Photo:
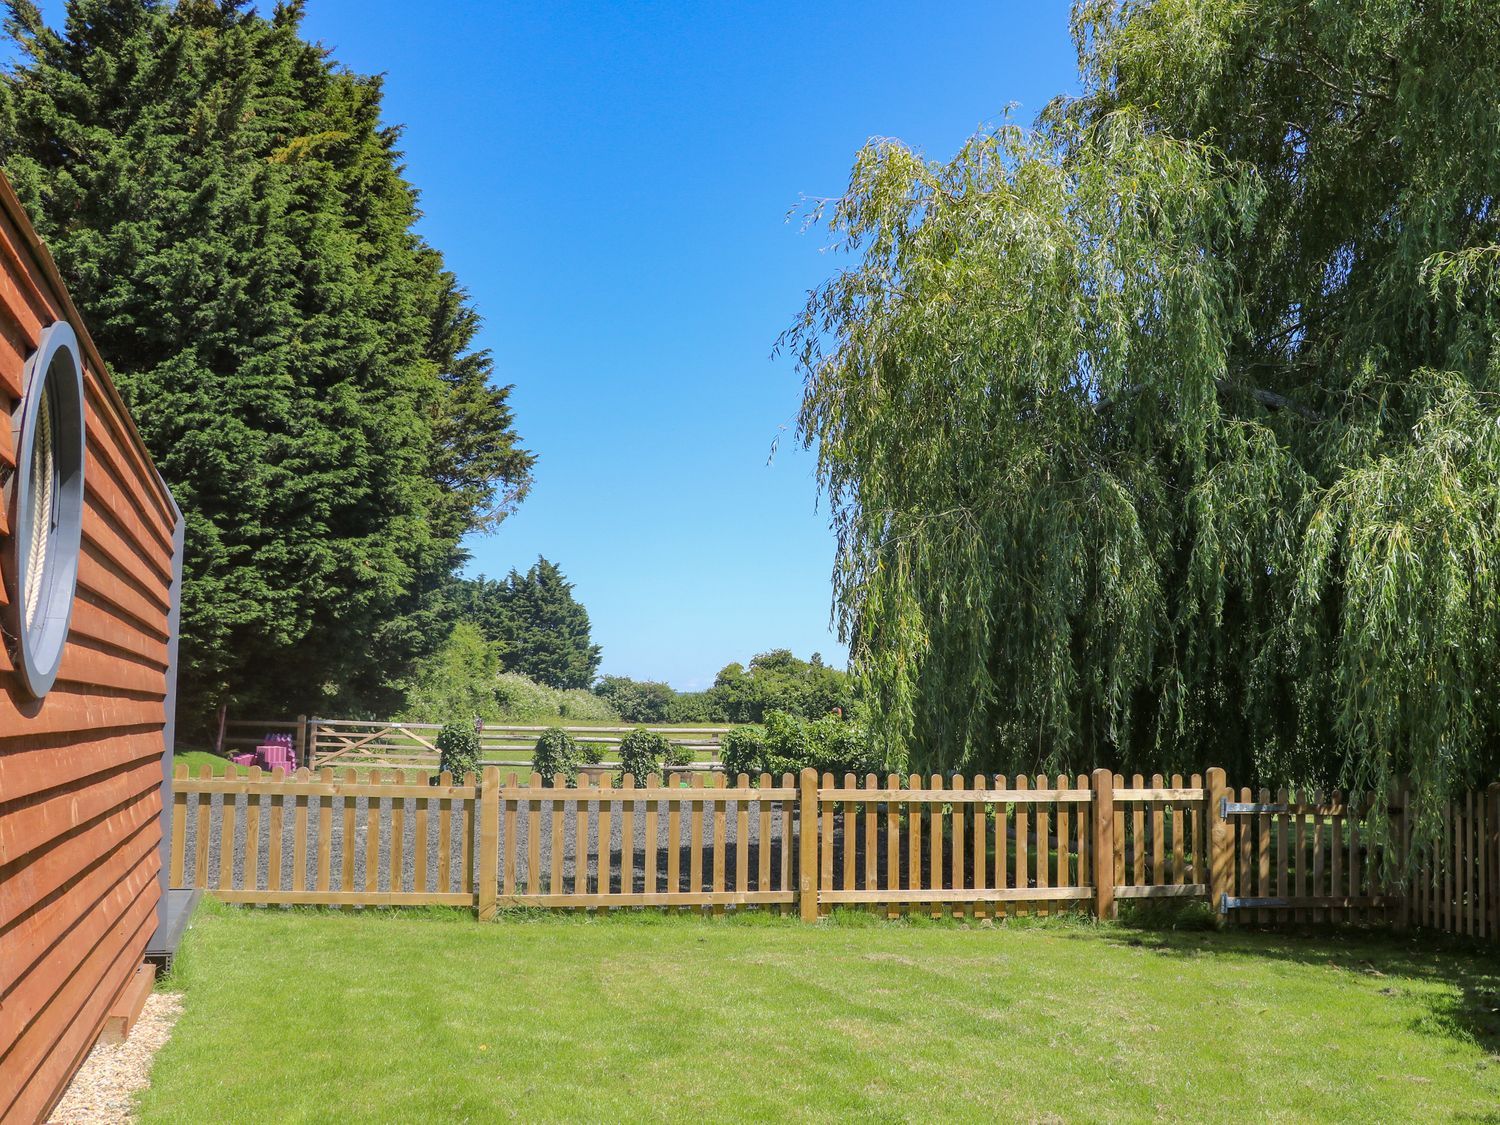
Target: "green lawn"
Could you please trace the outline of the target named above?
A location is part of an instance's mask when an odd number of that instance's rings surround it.
[[[188,765],[192,777],[198,777],[203,766],[209,766],[214,777],[222,777],[228,764],[228,759],[209,751],[193,751],[177,751],[174,755],[174,767],[178,765]],[[403,770],[407,781],[424,781],[433,771],[426,769],[420,770]],[[361,779],[369,774],[368,767],[359,767],[356,772]]]
[[[810,928],[788,918],[522,917],[482,926],[466,916],[232,909],[207,902],[194,923],[168,986],[186,991],[186,1012],[159,1057],[142,1105],[144,1122],[265,1121],[485,1122],[494,1120],[797,1119],[1108,1121],[1493,1121],[1500,1102],[1500,960],[1460,949],[1439,953],[1382,940],[1149,931],[1065,921],[982,928],[848,918]]]
[[[187,750],[175,752],[173,758],[174,766],[187,765],[193,777],[197,777],[203,765],[209,765],[214,776],[223,776],[227,762],[226,758],[208,751]]]

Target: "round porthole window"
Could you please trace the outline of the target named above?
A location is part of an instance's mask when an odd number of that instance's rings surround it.
[[[56,322],[43,331],[39,348],[28,362],[23,396],[13,427],[18,437],[14,499],[14,606],[18,644],[17,668],[28,691],[36,699],[46,694],[56,678],[68,632],[77,579],[83,505],[84,444],[83,382],[76,335],[66,322]]]

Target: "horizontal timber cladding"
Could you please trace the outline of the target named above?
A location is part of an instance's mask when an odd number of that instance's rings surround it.
[[[0,611],[5,617],[5,644],[0,646],[0,1122],[31,1122],[45,1117],[97,1036],[111,1008],[142,962],[159,903],[162,763],[169,706],[171,609],[176,562],[172,537],[180,516],[50,259],[9,187],[0,175],[0,486]],[[13,642],[20,605],[16,551],[18,450],[27,364],[50,325],[64,321],[76,334],[83,386],[83,488],[78,579],[55,681],[40,699],[33,698],[18,666]]]
[[[1120,900],[1206,900],[1231,924],[1395,923],[1495,939],[1500,933],[1500,785],[1453,802],[1443,844],[1400,888],[1381,883],[1385,847],[1404,848],[1412,826],[1404,808],[1336,794],[1232,791],[1217,770],[1190,776],[964,777],[767,775],[672,774],[664,778],[588,774],[576,785],[487,768],[463,779],[376,768],[263,773],[228,765],[223,776],[177,769],[170,872],[172,886],[204,889],[229,902],[352,906],[467,905],[484,918],[507,906],[589,909],[648,907],[713,911],[764,907],[812,918],[838,907],[983,919],[1084,910],[1112,917]],[[1390,844],[1369,845],[1375,816],[1391,820]]]

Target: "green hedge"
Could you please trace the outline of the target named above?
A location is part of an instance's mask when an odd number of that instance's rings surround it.
[[[765,771],[775,777],[785,773],[797,773],[808,767],[840,777],[848,771],[861,775],[882,769],[882,764],[871,751],[867,729],[861,723],[845,721],[833,716],[810,721],[779,711],[772,711],[763,725],[736,728],[724,737],[721,747],[721,758],[725,771],[731,778],[742,772],[753,776]]]

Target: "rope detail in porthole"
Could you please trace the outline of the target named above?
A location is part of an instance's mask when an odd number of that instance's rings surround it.
[[[44,600],[41,596],[48,563],[48,551],[54,519],[54,491],[56,468],[53,446],[52,396],[44,390],[36,420],[36,434],[30,468],[33,486],[29,514],[29,549],[24,603],[27,627],[32,628]]]

